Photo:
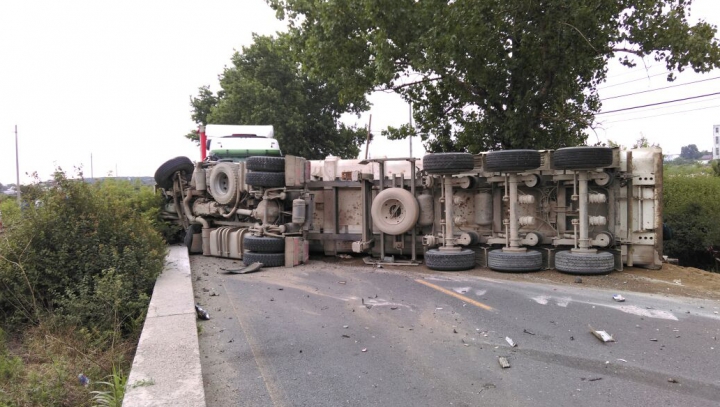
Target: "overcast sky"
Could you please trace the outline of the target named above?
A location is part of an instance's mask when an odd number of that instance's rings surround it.
[[[14,125],[18,125],[21,183],[31,181],[25,174],[37,171],[42,179],[47,179],[56,165],[72,172],[73,167],[82,166],[87,177],[91,174],[90,157],[92,153],[94,176],[105,176],[116,171],[121,176],[151,176],[157,167],[169,158],[183,154],[197,160],[199,150],[182,136],[195,127],[190,118],[189,98],[204,84],[218,90],[217,76],[229,62],[233,52],[250,43],[252,32],[268,35],[284,28],[263,0],[161,1],[0,1],[0,184],[15,183]],[[662,146],[666,153],[679,153],[681,146],[694,143],[702,150],[711,148],[713,124],[720,124],[720,95],[685,102],[597,116],[602,128],[590,133],[589,142],[611,140],[629,145],[642,135]],[[601,98],[607,98],[705,79],[720,78],[720,71],[702,75],[685,72],[672,84],[665,82],[663,66],[649,59],[646,68],[611,68],[609,82],[600,89]],[[602,107],[605,111],[718,92],[720,84],[719,79],[659,91],[607,99]],[[408,106],[394,95],[380,94],[370,98],[374,102],[372,126],[374,130],[408,122]],[[720,25],[720,0],[696,0],[690,15]],[[377,138],[370,150],[372,156],[409,155],[408,141],[383,142]],[[424,152],[417,139],[412,150],[416,157]],[[350,123],[367,124],[367,114],[358,119],[353,117]]]

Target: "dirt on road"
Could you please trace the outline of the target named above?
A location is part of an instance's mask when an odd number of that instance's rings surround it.
[[[720,273],[714,273],[695,268],[679,266],[665,263],[659,271],[633,267],[626,267],[623,271],[601,276],[581,276],[582,283],[577,283],[577,276],[559,273],[555,270],[546,270],[530,273],[501,273],[482,267],[477,267],[472,270],[460,273],[470,275],[498,279],[569,285],[580,284],[590,287],[611,290],[640,292],[654,294],[681,296],[704,299],[720,300]],[[357,257],[346,259],[327,257],[321,257],[316,260],[332,263],[342,263],[354,266],[372,267],[364,264],[361,258]],[[396,267],[390,266],[383,266],[390,269],[394,268],[428,274],[438,273],[421,265]]]

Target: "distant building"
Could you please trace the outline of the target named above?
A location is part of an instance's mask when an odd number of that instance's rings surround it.
[[[720,159],[720,125],[714,125],[713,128],[713,140],[712,159]]]

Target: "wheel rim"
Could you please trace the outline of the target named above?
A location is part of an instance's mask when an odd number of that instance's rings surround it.
[[[218,192],[223,193],[227,193],[229,189],[229,180],[227,174],[223,173],[219,173],[218,176],[216,183],[217,188],[216,188]]]
[[[406,211],[404,206],[402,202],[397,199],[393,198],[383,201],[381,208],[381,213],[384,219],[385,219],[385,223],[395,225],[402,223],[406,216]]]

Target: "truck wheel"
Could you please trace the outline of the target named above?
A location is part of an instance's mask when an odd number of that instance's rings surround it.
[[[576,275],[599,275],[611,273],[614,269],[614,258],[613,254],[608,252],[586,253],[577,253],[569,251],[560,251],[555,254],[555,267],[559,272]]]
[[[470,249],[463,249],[460,251],[442,251],[438,249],[430,249],[424,253],[425,263],[429,269],[439,271],[461,271],[471,269],[475,267],[475,252]]]
[[[380,192],[373,200],[371,208],[371,217],[377,227],[384,233],[392,235],[400,235],[405,233],[412,229],[416,224],[418,220],[420,212],[419,203],[412,193],[402,188],[389,188]]]
[[[281,172],[284,172],[285,168],[285,157],[257,156],[251,156],[246,161],[246,168],[251,171]]]
[[[260,187],[283,187],[285,184],[285,172],[260,172],[256,171],[246,173],[246,184],[253,186]]]
[[[539,271],[542,267],[542,252],[529,250],[525,252],[505,252],[500,249],[498,250],[493,250],[488,253],[488,265],[491,270],[502,272],[506,272],[515,273]]]
[[[186,157],[180,156],[169,160],[160,166],[156,171],[154,177],[156,183],[161,189],[170,190],[173,186],[173,176],[178,171],[183,171],[188,182],[192,176],[194,168],[192,161]]]
[[[455,153],[436,153],[428,154],[423,157],[423,170],[429,174],[453,174],[472,171],[474,167],[474,159],[472,154],[468,153]]]
[[[212,170],[209,180],[209,186],[210,192],[215,200],[220,204],[226,205],[234,203],[239,188],[237,176],[237,166],[231,163],[224,163],[218,163]]]
[[[522,150],[509,150],[489,152],[485,158],[485,170],[492,172],[520,172],[538,168],[541,164],[541,156],[539,152],[535,150],[520,149]]]
[[[284,253],[258,253],[246,250],[243,254],[243,263],[247,266],[253,263],[258,262],[262,263],[264,267],[279,267],[284,266],[285,262],[285,257]]]
[[[285,247],[285,242],[284,238],[262,236],[262,237],[245,234],[243,242],[243,248],[258,253],[284,253]]]
[[[589,169],[605,167],[612,165],[613,159],[612,149],[605,147],[593,147],[583,146],[581,147],[570,147],[558,149],[553,153],[552,160],[553,167],[557,169],[567,169],[571,170],[580,169]]]

